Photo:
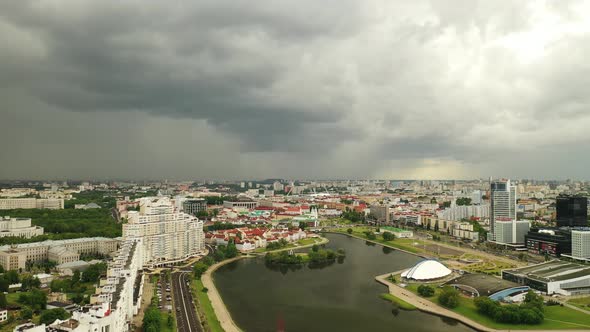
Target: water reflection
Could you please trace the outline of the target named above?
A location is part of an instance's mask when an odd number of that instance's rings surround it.
[[[460,323],[456,320],[451,318],[445,317],[440,317],[443,322],[450,326],[456,326]]]
[[[393,248],[383,246],[382,248],[382,252],[385,254],[388,254],[394,251],[394,249],[391,249]]]
[[[345,260],[315,266],[293,265],[266,265],[263,258],[244,259],[222,267],[213,274],[214,281],[232,317],[241,329],[248,332],[277,332],[277,321],[284,321],[283,330],[291,332],[323,332],[328,331],[351,332],[365,331],[376,332],[406,331],[417,332],[467,332],[472,330],[451,320],[442,321],[439,317],[426,314],[418,310],[407,311],[394,307],[391,302],[380,299],[380,294],[387,292],[387,288],[374,280],[375,276],[413,266],[420,258],[395,250],[386,253],[381,246],[340,235],[328,234],[329,242],[327,247],[333,250],[344,248],[346,252]]]
[[[331,261],[321,262],[312,262],[305,264],[284,264],[265,262],[265,267],[269,270],[282,273],[284,275],[290,272],[294,272],[303,269],[306,265],[308,269],[315,270],[320,270],[326,268],[335,264],[335,263],[342,264],[344,263],[345,257],[339,257],[336,259]],[[228,266],[228,270],[232,271],[236,267],[229,268]]]
[[[284,275],[286,275],[288,271],[289,272],[294,272],[302,269],[304,265],[300,264],[281,264],[265,263],[266,268],[272,271],[279,272]]]

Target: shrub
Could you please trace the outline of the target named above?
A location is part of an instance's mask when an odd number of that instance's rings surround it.
[[[386,241],[391,241],[395,239],[395,235],[393,233],[385,231],[382,235],[383,239]]]
[[[430,297],[434,295],[435,291],[433,287],[426,285],[420,285],[417,290],[419,295],[423,297]]]
[[[459,302],[459,295],[458,291],[451,287],[445,287],[442,292],[439,296],[438,299],[440,304],[448,308],[454,308],[458,306]]]

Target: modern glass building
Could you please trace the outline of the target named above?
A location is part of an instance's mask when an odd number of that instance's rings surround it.
[[[588,202],[587,197],[579,196],[561,195],[556,198],[557,227],[583,227],[588,226],[588,217],[587,206]]]
[[[496,241],[495,222],[498,220],[504,220],[508,219],[512,220],[516,220],[516,186],[512,185],[511,184],[510,180],[502,180],[492,181],[490,184],[490,230],[489,235],[492,237],[488,240]]]

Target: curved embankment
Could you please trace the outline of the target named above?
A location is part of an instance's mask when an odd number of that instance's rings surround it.
[[[401,299],[406,302],[425,312],[439,316],[451,318],[479,331],[486,332],[506,332],[525,331],[525,330],[502,330],[490,328],[482,325],[468,318],[438,305],[415,294],[393,283],[389,282],[387,278],[392,274],[390,273],[374,277],[377,281],[387,286],[388,286],[390,294]],[[587,330],[574,330],[568,329],[566,330],[526,330],[528,332],[576,332],[589,331]]]
[[[207,294],[216,316],[225,332],[240,332],[242,331],[233,320],[214,283],[212,276],[215,271],[224,265],[244,258],[252,258],[257,256],[246,255],[248,256],[240,256],[214,264],[201,276],[202,285],[208,289]],[[322,241],[317,243],[290,248],[279,249],[269,252],[275,252],[294,249],[299,249],[311,247],[316,244],[319,245],[325,244],[330,241],[326,238],[322,238]]]
[[[208,296],[216,316],[225,332],[240,332],[242,331],[233,320],[218,291],[213,281],[212,273],[222,266],[240,259],[251,257],[253,256],[240,256],[217,263],[213,265],[200,277],[204,287],[208,288],[207,296]]]

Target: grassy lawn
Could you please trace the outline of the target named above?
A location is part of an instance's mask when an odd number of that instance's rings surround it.
[[[517,325],[498,323],[494,321],[490,318],[479,313],[472,299],[461,297],[459,299],[459,306],[451,310],[485,326],[497,329],[516,330],[546,330],[569,329],[590,329],[590,315],[566,307],[556,306],[547,306],[544,308],[545,312],[545,319],[542,324],[536,325]],[[431,284],[435,289],[435,296],[427,298],[434,303],[438,303],[437,297],[441,290],[436,284]],[[404,288],[416,294],[419,284],[409,284]]]
[[[201,280],[194,280],[191,287],[193,292],[194,298],[196,299],[198,308],[202,313],[201,317],[205,317],[206,321],[206,325],[209,329],[208,330],[212,332],[222,332],[224,331],[219,322],[214,311],[206,292],[202,292],[203,285]]]
[[[17,301],[20,295],[23,294],[29,294],[26,292],[16,292],[14,293],[8,293],[6,296],[6,297],[8,304],[13,304],[15,305],[20,304]]]
[[[177,331],[176,326],[176,319],[174,315],[174,313],[162,313],[161,317],[160,331],[167,332],[172,332]],[[168,324],[168,320],[170,316],[172,320],[172,327]]]
[[[321,239],[311,238],[306,238],[296,241],[297,247],[294,243],[290,243],[285,246],[285,247],[277,249],[270,249],[270,250],[266,248],[258,248],[253,251],[256,253],[260,253],[284,249],[294,249],[299,247],[302,246],[313,244],[321,241]]]
[[[19,313],[18,312],[14,313],[11,313],[17,317],[15,320],[9,323],[5,322],[0,325],[0,332],[13,332],[14,327],[25,322],[26,321],[21,321],[18,317]],[[28,292],[18,292],[14,293],[10,293],[6,295],[8,305],[22,305],[17,302],[18,299],[21,294],[28,294]],[[40,316],[34,314],[33,319],[34,322],[38,323]]]
[[[383,299],[389,301],[393,303],[397,303],[401,309],[406,310],[416,310],[417,308],[411,304],[388,293],[384,293],[379,296]]]
[[[499,261],[482,261],[482,262],[466,265],[464,268],[464,270],[474,273],[481,273],[491,275],[501,275],[501,270],[517,267],[514,265]]]
[[[299,244],[300,246],[304,245],[308,245],[316,243],[316,239],[314,238],[307,238],[300,240],[296,243]]]
[[[380,234],[375,236],[377,236],[375,240],[369,240],[375,242],[410,252],[415,253],[422,253],[426,252],[419,246],[424,245],[423,241],[411,239],[396,239],[392,241],[384,241]],[[366,231],[375,231],[375,227],[360,226],[352,227],[353,230],[352,235],[359,237],[363,239],[368,240],[366,234],[363,233]],[[347,234],[347,228],[341,228],[338,229],[333,230],[340,233]]]
[[[428,284],[428,286],[430,286],[434,289],[435,293],[432,297],[424,297],[434,302],[436,302],[436,297],[442,292],[442,288],[439,288],[440,284]],[[405,288],[406,289],[414,293],[414,294],[418,294],[418,288],[421,284],[410,283],[412,284],[407,284]]]
[[[539,330],[574,329],[590,329],[590,315],[585,314],[566,307],[556,306],[545,307],[545,320],[540,325],[515,325],[498,323],[487,317],[477,312],[477,310],[472,300],[465,298],[461,298],[459,306],[452,310],[486,326],[498,329]]]
[[[590,296],[586,297],[583,297],[569,300],[568,303],[575,306],[585,310],[590,310]]]

